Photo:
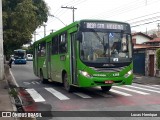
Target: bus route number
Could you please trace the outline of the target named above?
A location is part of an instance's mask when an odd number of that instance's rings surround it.
[[[100,23],[95,24],[97,23],[87,23],[87,28],[104,28],[104,24]]]

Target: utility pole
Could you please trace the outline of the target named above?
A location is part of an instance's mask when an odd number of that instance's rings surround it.
[[[2,15],[2,0],[0,0],[0,80],[3,80],[4,78],[4,60],[3,47],[3,28]]]
[[[158,32],[160,32],[160,24],[159,22],[157,26],[158,28]]]
[[[46,26],[48,25],[44,24],[42,25],[44,28],[44,38],[46,35]]]
[[[50,30],[52,34],[55,30],[53,29],[52,29]]]
[[[33,34],[34,36],[34,43],[36,40],[36,36],[37,34],[35,30]]]
[[[61,9],[62,8],[72,9],[73,11],[73,23],[74,21],[74,17],[75,17],[74,13],[75,9],[78,9],[74,7],[66,7],[68,6],[64,7],[62,5]]]
[[[160,37],[160,23],[158,23],[157,28],[158,26],[157,36]]]
[[[147,6],[147,0],[145,0],[145,6]]]

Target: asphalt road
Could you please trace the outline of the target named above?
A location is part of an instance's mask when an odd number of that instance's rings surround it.
[[[48,114],[52,114],[53,116],[57,116],[59,117],[47,118],[42,118],[45,120],[49,119],[58,120],[86,120],[91,120],[89,119],[95,120],[99,119],[106,120],[129,120],[127,119],[135,120],[139,119],[141,120],[160,119],[160,86],[156,85],[141,85],[134,83],[130,86],[117,87],[117,86],[113,87],[109,93],[103,93],[99,87],[94,88],[80,89],[76,88],[76,89],[73,93],[69,93],[65,90],[61,84],[55,83],[46,84],[42,84],[39,78],[34,75],[32,65],[32,61],[30,61],[25,65],[13,65],[11,69],[13,75],[17,83],[21,89],[25,90],[30,96],[34,102],[29,106],[33,106],[25,108],[28,109],[38,111],[47,111]],[[151,112],[156,116],[156,113],[159,117],[154,117],[155,118],[147,117],[133,117],[133,115],[136,111],[136,115],[145,116],[141,114],[146,112],[146,114]],[[68,113],[64,112],[56,112],[59,111],[71,111]],[[66,117],[69,114],[70,116],[66,118]],[[55,112],[49,112],[51,111],[57,111]],[[87,110],[89,112],[83,112]],[[158,110],[159,112],[153,112]],[[114,117],[118,115],[120,117]],[[69,117],[73,115],[74,117]],[[42,119],[41,117],[37,119]],[[126,112],[131,111],[133,112]]]

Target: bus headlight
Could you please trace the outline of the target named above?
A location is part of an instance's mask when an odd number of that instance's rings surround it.
[[[88,72],[79,70],[79,73],[86,77],[89,77],[87,78],[91,77],[90,73],[89,75]]]
[[[126,78],[130,76],[133,72],[132,70],[128,71],[124,76]]]

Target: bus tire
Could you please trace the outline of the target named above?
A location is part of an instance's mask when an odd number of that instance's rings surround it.
[[[73,91],[73,87],[69,84],[68,77],[67,73],[65,73],[63,77],[63,81],[64,87],[68,92],[72,92]]]
[[[48,82],[48,80],[44,78],[42,70],[40,70],[40,77],[41,81],[43,84],[47,84]]]
[[[112,86],[101,86],[102,91],[107,92],[111,89]]]

